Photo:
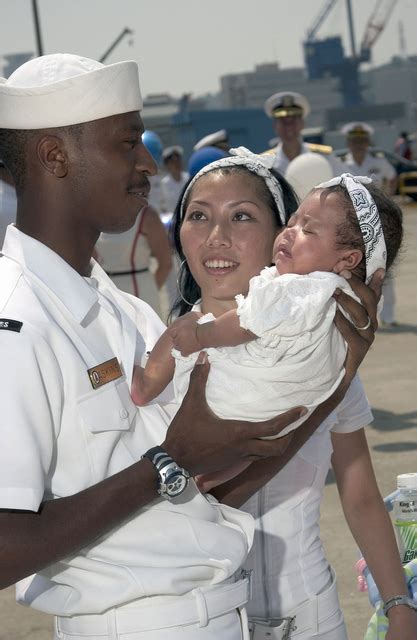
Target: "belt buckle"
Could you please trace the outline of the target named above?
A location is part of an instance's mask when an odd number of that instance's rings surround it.
[[[295,616],[289,617],[276,618],[272,618],[268,620],[260,620],[252,621],[250,632],[251,632],[251,640],[258,640],[270,638],[272,640],[290,640],[292,631],[296,629],[295,622]],[[256,632],[259,631],[262,635]]]

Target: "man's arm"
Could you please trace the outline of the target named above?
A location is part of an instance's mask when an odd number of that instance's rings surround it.
[[[42,503],[37,513],[25,511],[0,510],[0,588],[4,588],[31,574],[36,572],[89,545],[122,523],[140,509],[157,498],[157,478],[152,463],[146,459],[139,461],[122,471],[74,495]],[[300,408],[294,409],[274,419],[261,423],[222,420],[212,413],[205,400],[205,386],[210,366],[205,362],[203,353],[191,375],[189,389],[180,408],[168,429],[165,440],[162,445],[175,461],[194,475],[227,468],[242,460],[250,460],[270,455],[278,455],[280,448],[276,440],[266,441],[258,439],[263,436],[272,436],[300,417]]]

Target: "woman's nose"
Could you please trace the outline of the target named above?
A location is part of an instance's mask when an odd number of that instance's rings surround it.
[[[230,246],[231,242],[230,237],[226,230],[220,225],[215,225],[211,230],[209,235],[207,238],[207,245],[211,247]]]

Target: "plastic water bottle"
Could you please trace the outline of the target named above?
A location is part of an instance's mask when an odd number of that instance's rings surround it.
[[[394,501],[394,519],[397,538],[401,558],[403,565],[417,557],[417,473],[409,473],[397,476],[397,485],[399,492]]]

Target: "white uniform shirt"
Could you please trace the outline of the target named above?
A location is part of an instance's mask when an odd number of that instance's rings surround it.
[[[392,180],[396,177],[396,172],[393,166],[383,157],[374,156],[368,152],[361,164],[356,163],[351,153],[349,151],[344,159],[345,170],[356,176],[367,176],[371,178],[379,188],[383,187],[385,182],[388,182]]]
[[[187,182],[189,178],[189,174],[183,171],[181,174],[181,179],[178,181],[173,178],[171,174],[166,174],[162,179],[162,189],[164,206],[166,212],[174,212],[176,206],[178,202],[178,200],[183,188]]]
[[[237,295],[237,312],[241,326],[256,335],[257,339],[233,347],[207,348],[211,368],[206,387],[206,396],[208,404],[217,415],[225,419],[267,420],[295,406],[305,406],[310,412],[281,431],[281,436],[301,425],[315,408],[332,394],[339,384],[344,374],[344,362],[346,354],[346,343],[333,322],[337,306],[333,294],[337,287],[352,295],[352,289],[343,278],[332,273],[316,272],[304,275],[292,274],[278,275],[275,267],[268,267],[250,281],[249,290],[246,296]],[[183,356],[175,349],[173,353],[176,361],[174,383],[177,401],[181,401],[188,388],[190,374],[198,355]],[[199,322],[213,320],[212,314],[206,314]]]
[[[37,511],[42,501],[72,495],[120,471],[138,460],[147,449],[164,440],[172,406],[154,402],[140,409],[133,404],[129,391],[134,362],[141,362],[165,327],[146,303],[118,290],[98,265],[92,261],[91,278],[83,278],[47,246],[9,226],[0,263],[0,349],[3,371],[0,393],[2,445],[0,449],[0,508]],[[24,581],[17,594],[24,603],[56,615],[99,613],[118,605],[151,595],[180,595],[199,586],[220,583],[236,571],[246,557],[253,536],[253,519],[245,513],[205,500],[192,481],[180,505],[157,498],[123,524],[92,544]],[[93,390],[86,370],[116,357],[124,375]],[[18,325],[6,321],[23,322],[19,332]]]
[[[284,152],[282,142],[280,142],[275,149],[276,156],[273,168],[283,175],[285,175],[287,168],[291,161]],[[344,172],[343,163],[334,154],[324,154],[324,156],[330,164],[333,172],[333,176],[337,176]],[[312,150],[307,143],[301,141],[301,150],[299,155],[312,152]]]

